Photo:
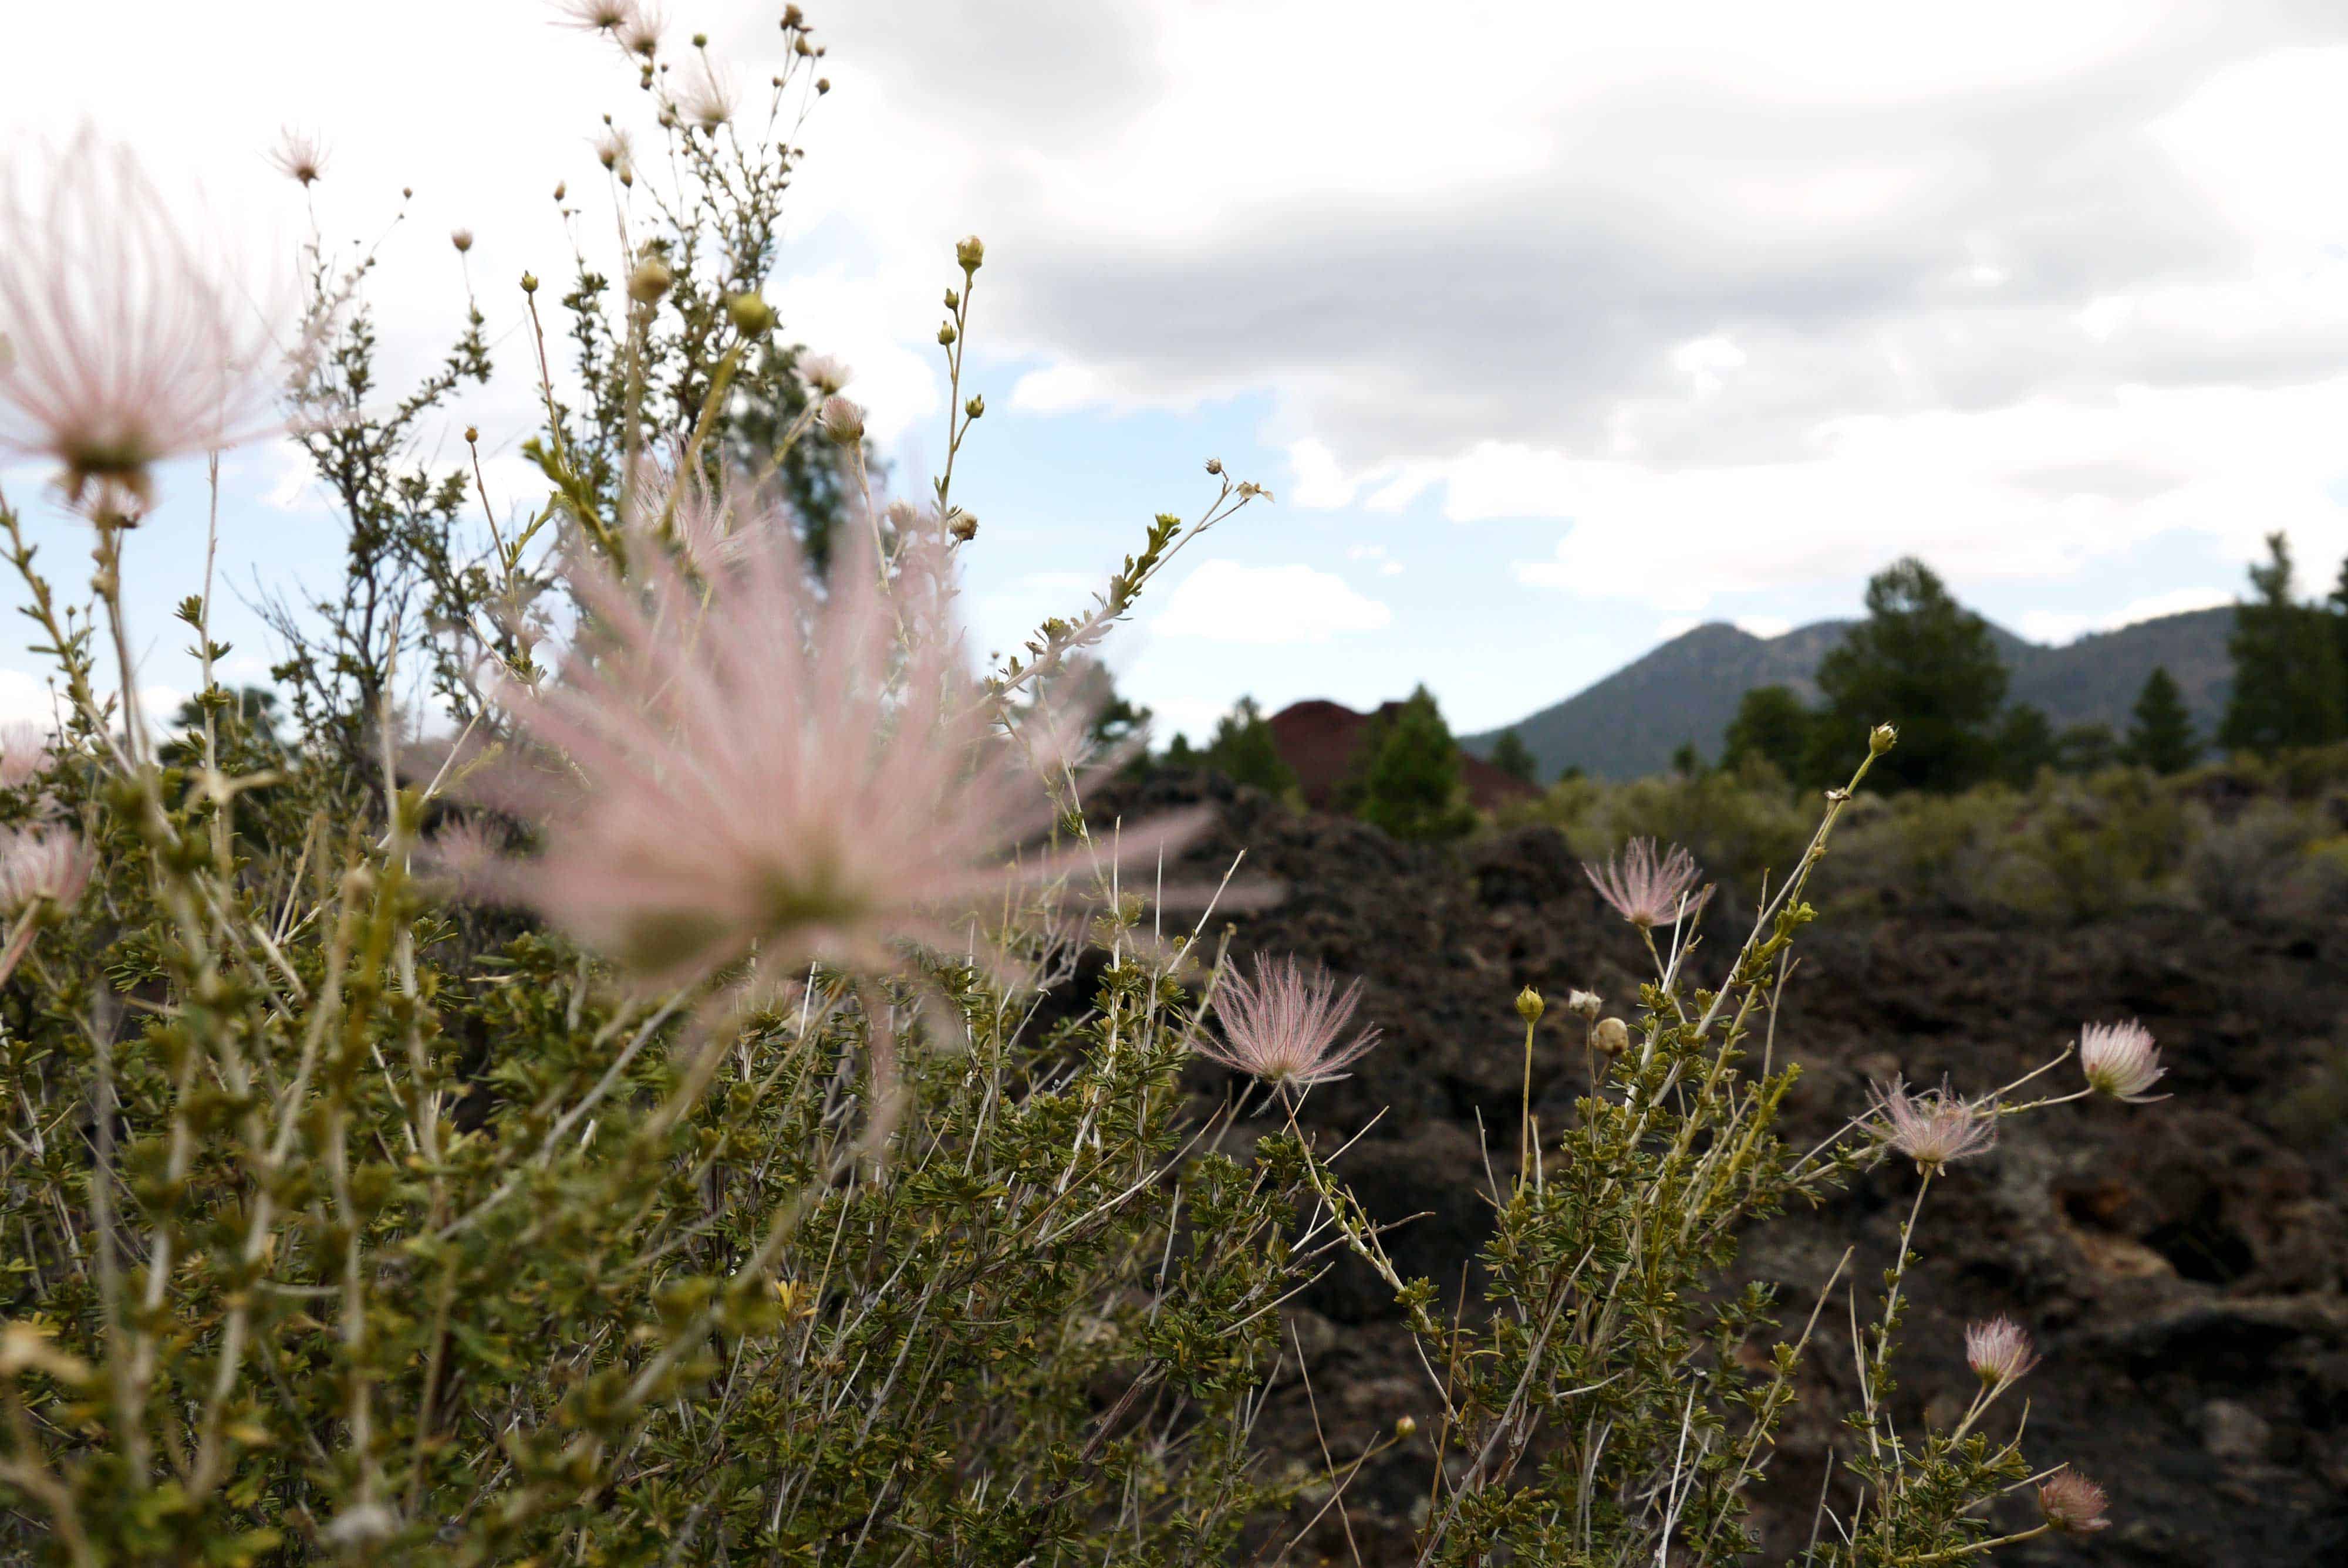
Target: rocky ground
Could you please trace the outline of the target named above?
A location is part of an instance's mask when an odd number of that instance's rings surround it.
[[[2335,924],[2262,924],[2165,907],[2081,926],[1994,927],[1836,882],[1830,857],[1813,899],[1828,916],[1806,935],[1777,1047],[1804,1064],[1787,1132],[1807,1145],[1864,1105],[1869,1082],[1896,1072],[1977,1091],[2011,1081],[2073,1040],[2082,1020],[2140,1017],[2160,1038],[2174,1097],[2141,1108],[2089,1101],[2013,1122],[1999,1150],[1945,1176],[1928,1208],[1895,1409],[1903,1430],[1962,1406],[1962,1324],[2003,1310],[2030,1327],[2046,1358],[2028,1381],[2032,1457],[2073,1461],[2113,1493],[2114,1528],[2082,1546],[2047,1538],[2001,1556],[2017,1563],[2337,1565],[2348,1562],[2348,1130],[2329,1093],[2348,1047],[2348,935]],[[1487,1163],[1507,1182],[1521,1104],[1518,988],[1588,988],[1627,1004],[1644,962],[1635,934],[1601,907],[1555,832],[1524,828],[1445,851],[1400,845],[1357,822],[1290,810],[1206,775],[1166,775],[1118,791],[1126,815],[1203,796],[1220,806],[1218,832],[1192,858],[1203,867],[1246,849],[1246,869],[1286,886],[1283,900],[1236,921],[1235,951],[1295,952],[1365,979],[1364,1015],[1385,1038],[1352,1080],[1314,1091],[1306,1119],[1323,1132],[1352,1135],[1385,1112],[1342,1167],[1378,1217],[1426,1214],[1393,1238],[1404,1272],[1457,1283],[1488,1232]],[[1405,1563],[1408,1523],[1432,1481],[1430,1400],[1416,1360],[1376,1280],[1350,1264],[1316,1285],[1291,1323],[1311,1374],[1283,1388],[1265,1422],[1281,1452],[1318,1458],[1313,1412],[1341,1464],[1411,1414],[1421,1433],[1369,1466],[1347,1495],[1352,1549],[1333,1515],[1314,1539],[1336,1562]],[[1891,1255],[1913,1173],[1888,1163],[1818,1210],[1794,1214],[1749,1236],[1743,1268],[1805,1304],[1852,1242],[1871,1282]],[[1799,1553],[1841,1414],[1854,1399],[1849,1334],[1822,1327],[1760,1510],[1771,1562]],[[1554,1124],[1586,1089],[1576,1020],[1555,1007],[1542,1024],[1534,1112]]]

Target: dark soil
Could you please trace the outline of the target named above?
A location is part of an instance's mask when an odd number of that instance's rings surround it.
[[[2006,1311],[2031,1329],[2045,1358],[2028,1381],[2030,1458],[2073,1462],[2112,1492],[2114,1527],[2081,1545],[2049,1537],[2000,1554],[2003,1562],[2338,1568],[2348,1562],[2348,1129],[2315,1093],[2348,1051],[2348,931],[2147,908],[2079,926],[1998,927],[1837,883],[1830,855],[1812,896],[1827,917],[1805,934],[1776,1050],[1806,1069],[1789,1103],[1787,1138],[1807,1148],[1865,1106],[1869,1082],[1895,1073],[1978,1092],[2009,1081],[2074,1040],[2082,1021],[2140,1018],[2159,1037],[2173,1098],[2139,1107],[2091,1100],[2012,1121],[1994,1153],[1950,1171],[1928,1203],[1893,1412],[1902,1431],[1960,1410],[1972,1384],[1961,1353],[1964,1323]],[[1190,858],[1218,870],[1244,847],[1244,871],[1282,885],[1283,899],[1234,920],[1233,952],[1293,953],[1364,979],[1363,1015],[1385,1038],[1351,1079],[1313,1092],[1304,1117],[1325,1145],[1370,1127],[1340,1167],[1379,1219],[1422,1214],[1390,1243],[1403,1270],[1475,1295],[1475,1256],[1488,1229],[1488,1173],[1509,1181],[1521,1109],[1519,986],[1550,995],[1534,1075],[1534,1113],[1556,1126],[1587,1088],[1578,1020],[1553,1003],[1579,986],[1630,1014],[1645,959],[1635,932],[1603,909],[1554,831],[1517,829],[1449,850],[1404,845],[1346,818],[1298,814],[1208,775],[1169,774],[1117,791],[1125,817],[1203,798],[1220,805],[1220,825]],[[1344,1497],[1352,1542],[1366,1564],[1406,1562],[1410,1521],[1430,1491],[1435,1427],[1424,1373],[1376,1278],[1347,1261],[1309,1291],[1290,1324],[1310,1375],[1282,1389],[1262,1426],[1278,1454],[1319,1469],[1322,1440],[1341,1465],[1412,1415],[1419,1433],[1368,1466]],[[1890,1258],[1915,1174],[1889,1162],[1817,1209],[1773,1222],[1748,1237],[1743,1273],[1782,1285],[1782,1315],[1798,1322],[1847,1245],[1869,1291]],[[1800,1555],[1841,1416],[1855,1400],[1849,1328],[1826,1313],[1759,1506],[1766,1561]],[[1336,1563],[1353,1559],[1334,1511],[1312,1542]]]

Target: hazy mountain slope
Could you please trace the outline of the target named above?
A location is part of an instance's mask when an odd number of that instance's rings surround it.
[[[1513,726],[1538,759],[1545,779],[1571,765],[1602,777],[1632,777],[1665,770],[1678,747],[1692,742],[1707,759],[1718,756],[1722,736],[1744,692],[1756,686],[1784,682],[1810,701],[1818,696],[1812,679],[1819,661],[1855,623],[1831,620],[1765,639],[1724,623],[1704,624],[1675,638],[1570,698],[1529,715]],[[2042,708],[2055,727],[2098,721],[2124,733],[2131,706],[2151,668],[2164,663],[2181,686],[2197,724],[2205,733],[2215,727],[2230,687],[2232,668],[2225,646],[2233,611],[2220,608],[2160,618],[2054,648],[2034,644],[1993,627],[1996,643],[2013,672],[2012,697]],[[1484,753],[1500,731],[1466,737],[1468,749]]]

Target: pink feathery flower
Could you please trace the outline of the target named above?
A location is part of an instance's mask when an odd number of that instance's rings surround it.
[[[0,726],[0,789],[16,789],[38,775],[49,763],[52,733],[32,723],[19,721]]]
[[[1610,860],[1602,868],[1585,862],[1582,869],[1603,899],[1629,922],[1644,929],[1673,922],[1686,910],[1687,896],[1702,874],[1687,850],[1676,845],[1660,856],[1652,837],[1630,840],[1617,860]]]
[[[672,443],[665,462],[646,452],[637,459],[634,482],[622,521],[630,535],[664,543],[675,549],[690,569],[704,573],[739,557],[749,543],[749,528],[766,520],[766,514],[743,505],[736,492],[741,487],[731,477],[713,482],[696,464],[687,464],[685,442]]]
[[[2067,1466],[2048,1478],[2036,1492],[2043,1517],[2057,1531],[2068,1534],[2089,1534],[2107,1528],[2108,1497],[2102,1488]]]
[[[269,160],[279,171],[305,189],[322,178],[328,158],[328,151],[323,140],[314,133],[288,127],[282,129],[278,145],[269,155]]]
[[[1876,1129],[1884,1143],[1911,1159],[1921,1172],[1935,1172],[1940,1166],[1985,1152],[1996,1143],[1999,1113],[1992,1103],[1972,1102],[1955,1093],[1945,1080],[1941,1089],[1910,1095],[1897,1079],[1889,1087],[1879,1090],[1875,1109],[1882,1120]]]
[[[10,352],[0,355],[0,449],[56,459],[68,501],[94,505],[117,518],[134,518],[152,502],[152,466],[169,459],[225,449],[270,428],[274,354],[267,320],[240,292],[239,273],[226,259],[204,253],[171,223],[163,199],[127,149],[108,145],[86,130],[42,177],[38,196],[27,194],[21,170],[14,170],[0,205],[0,330]]]
[[[2144,1092],[2167,1071],[2159,1063],[2153,1035],[2137,1020],[2118,1024],[2088,1024],[2082,1027],[2079,1046],[2081,1068],[2090,1090],[2137,1104],[2162,1098]]]
[[[62,830],[32,828],[0,831],[0,917],[17,918],[44,900],[63,908],[77,902],[86,887],[93,860],[80,836]]]
[[[832,355],[804,355],[795,362],[795,370],[801,380],[811,389],[827,397],[839,394],[853,378],[853,372],[842,362]]]
[[[682,984],[756,953],[769,976],[788,978],[813,960],[876,973],[900,969],[905,943],[963,950],[962,918],[1085,866],[1146,859],[1189,835],[1187,819],[1120,835],[1116,851],[1014,854],[1052,815],[1044,789],[1014,748],[990,733],[991,711],[966,677],[938,586],[901,572],[893,592],[881,589],[869,538],[844,539],[823,592],[812,586],[787,519],[751,529],[738,560],[695,578],[665,551],[644,551],[624,582],[599,559],[573,556],[566,574],[591,629],[556,682],[506,688],[501,700],[521,733],[558,761],[528,777],[493,781],[506,801],[525,803],[540,821],[543,856],[501,866],[506,891],[648,981]]]
[[[618,38],[638,19],[638,10],[633,0],[560,0],[559,8],[563,12],[568,25],[582,31],[602,34]]]
[[[1375,1046],[1380,1031],[1370,1028],[1343,1045],[1339,1040],[1356,1008],[1360,988],[1358,979],[1338,994],[1334,979],[1317,963],[1307,968],[1290,957],[1274,965],[1258,956],[1252,980],[1234,967],[1225,977],[1214,1006],[1222,1022],[1224,1040],[1220,1046],[1203,1040],[1194,1049],[1210,1060],[1261,1079],[1281,1090],[1301,1089],[1347,1076],[1345,1070]]]
[[[1982,1382],[2000,1389],[2020,1378],[2038,1363],[2027,1333],[2009,1317],[2003,1316],[1968,1327],[1964,1334],[1967,1362]]]

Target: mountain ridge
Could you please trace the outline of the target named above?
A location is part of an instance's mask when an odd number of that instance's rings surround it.
[[[1576,765],[1593,776],[1621,779],[1667,771],[1677,749],[1691,743],[1706,760],[1717,760],[1725,730],[1746,691],[1781,682],[1812,703],[1819,697],[1814,676],[1821,661],[1859,621],[1828,619],[1766,639],[1719,620],[1694,627],[1582,690],[1515,723],[1461,738],[1464,748],[1482,756],[1505,731],[1515,730],[1536,758],[1544,780]],[[2058,646],[2034,643],[1992,623],[1992,639],[2010,672],[2009,700],[2039,707],[2057,732],[2073,724],[2102,723],[2125,734],[2134,702],[2152,668],[2164,665],[2178,682],[2198,733],[2213,733],[2230,692],[2232,671],[2227,643],[2234,610],[2223,606],[2147,620]]]

